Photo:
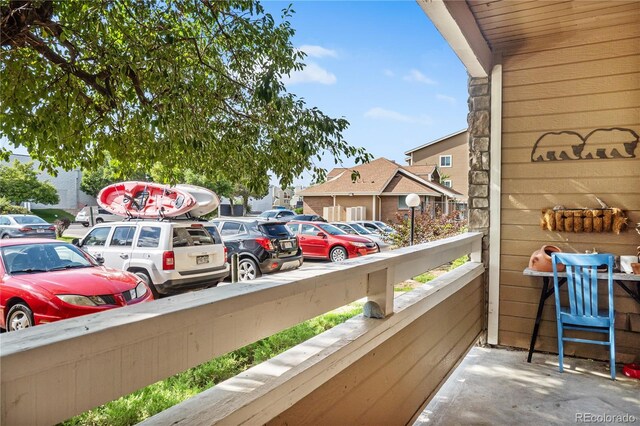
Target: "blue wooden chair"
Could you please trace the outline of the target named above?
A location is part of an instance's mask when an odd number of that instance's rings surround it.
[[[553,253],[552,258],[558,334],[559,371],[563,372],[564,341],[568,341],[609,346],[610,352],[610,364],[611,378],[615,381],[615,348],[613,286],[613,272],[614,256],[610,254],[581,254]],[[602,265],[607,265],[607,288],[608,300],[607,309],[598,309],[598,289],[597,268]],[[559,289],[558,264],[566,265],[569,306],[561,306]],[[579,330],[603,333],[609,335],[606,341],[565,337],[564,330]]]

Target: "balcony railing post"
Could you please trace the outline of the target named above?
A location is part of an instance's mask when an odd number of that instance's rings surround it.
[[[478,238],[472,242],[472,244],[470,256],[470,261],[475,262],[482,262],[482,238]]]
[[[364,316],[372,318],[384,318],[390,316],[393,312],[393,303],[394,299],[393,288],[394,284],[393,279],[393,267],[385,269],[368,274],[367,293],[367,301],[364,307]]]

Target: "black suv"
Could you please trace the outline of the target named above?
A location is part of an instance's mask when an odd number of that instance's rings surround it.
[[[242,281],[253,280],[262,274],[291,269],[295,269],[301,266],[303,262],[303,256],[296,236],[291,233],[284,222],[280,222],[251,219],[229,218],[219,218],[211,221],[204,227],[208,229],[217,228],[227,249],[229,263],[234,252],[239,254],[239,265],[238,278]]]

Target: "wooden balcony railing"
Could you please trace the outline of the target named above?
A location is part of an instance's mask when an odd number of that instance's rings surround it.
[[[381,312],[382,319],[358,318],[341,325],[188,401],[149,419],[148,423],[165,424],[196,421],[211,424],[285,422],[288,417],[300,418],[299,410],[304,410],[309,421],[328,420],[329,411],[316,404],[317,396],[340,384],[353,368],[371,372],[362,362],[376,352],[385,353],[386,348],[405,347],[403,356],[423,360],[404,390],[415,392],[414,379],[425,375],[429,378],[421,384],[421,396],[403,409],[403,413],[414,413],[438,386],[483,329],[484,291],[481,279],[484,269],[480,263],[481,233],[468,233],[443,240],[351,260],[342,264],[323,264],[262,279],[246,284],[237,284],[175,296],[149,303],[63,321],[3,335],[0,347],[1,383],[1,424],[53,424],[311,318],[364,297],[368,299],[366,312]],[[427,288],[414,291],[394,300],[393,285],[455,259],[469,253],[472,261],[437,279]],[[330,412],[342,419],[348,414],[368,412],[362,407]],[[396,374],[407,376],[406,369],[396,368]],[[415,337],[427,332],[428,342]],[[380,364],[373,373],[386,371]],[[394,386],[402,386],[402,381],[394,380]]]

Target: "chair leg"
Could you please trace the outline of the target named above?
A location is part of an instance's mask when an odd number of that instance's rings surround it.
[[[609,333],[610,358],[610,367],[611,377],[614,382],[616,377],[615,354],[615,331],[613,327],[611,327]]]
[[[558,321],[558,342],[559,364],[559,372],[562,373],[563,371],[563,359],[564,355],[563,340],[563,330],[562,325],[560,321]]]

